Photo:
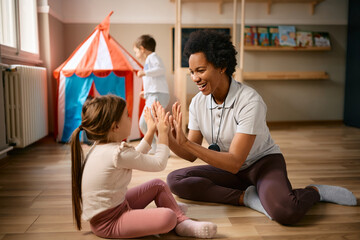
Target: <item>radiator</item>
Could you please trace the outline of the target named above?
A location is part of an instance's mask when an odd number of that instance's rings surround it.
[[[18,148],[23,148],[48,135],[48,122],[47,89],[47,83],[46,68],[20,65],[11,65],[11,67],[4,72],[4,80],[6,127],[6,134],[8,143]]]

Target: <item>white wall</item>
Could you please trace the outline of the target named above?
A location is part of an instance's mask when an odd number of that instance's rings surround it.
[[[98,23],[111,11],[115,11],[111,19],[112,23],[152,23],[175,24],[175,3],[168,0],[81,0],[48,0],[49,5],[55,14],[65,23]],[[246,24],[284,24],[347,25],[347,12],[348,0],[325,0],[316,6],[314,15],[310,14],[310,3],[276,3],[272,5],[270,15],[267,14],[267,3],[258,3],[250,2],[246,3],[246,7],[245,20]],[[232,24],[233,18],[233,3],[224,3],[223,8],[223,13],[219,15],[219,5],[216,1],[212,3],[206,2],[198,3],[184,3],[182,8],[183,16],[182,20],[184,24]],[[239,1],[238,22],[240,24],[240,3]]]
[[[278,25],[282,24],[293,25],[302,30],[329,31],[334,48],[329,52],[279,52],[245,52],[244,71],[325,71],[329,73],[331,79],[324,81],[259,81],[245,82],[257,90],[263,97],[268,106],[268,121],[342,120],[343,116],[346,52],[347,11],[348,1],[332,0],[324,0],[315,9],[315,15],[310,15],[310,4],[291,3],[283,4],[273,4],[271,8],[271,14],[267,15],[267,5],[263,3],[247,3],[245,23],[259,25]],[[169,0],[61,0],[47,0],[50,7],[49,13],[63,24],[63,39],[57,41],[63,41],[64,55],[63,62],[72,52],[110,12],[115,11],[110,20],[110,34],[132,54],[133,41],[139,36],[146,33],[154,35],[158,43],[157,52],[163,60],[167,69],[167,77],[172,97],[171,102],[175,101],[173,94],[174,90],[172,66],[172,39],[171,30],[175,22],[175,4]],[[223,14],[219,14],[219,5],[215,3],[183,3],[183,20],[184,26],[223,26],[232,27],[232,3],[223,4]],[[191,93],[197,90],[189,80],[187,90]],[[239,4],[238,23],[240,23],[240,6]],[[60,38],[62,34],[55,34]]]

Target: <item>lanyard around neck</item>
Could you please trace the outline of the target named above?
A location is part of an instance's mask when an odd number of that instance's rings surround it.
[[[222,120],[224,112],[225,106],[226,97],[223,104],[223,106],[222,113],[220,118],[219,129],[218,127],[218,132],[215,144],[217,144],[218,143],[219,135],[221,127]],[[212,143],[214,143],[213,134],[213,122],[212,109],[213,111],[212,106],[212,100],[214,99],[212,95],[211,94],[211,99],[210,103],[211,107],[211,120],[212,136]]]

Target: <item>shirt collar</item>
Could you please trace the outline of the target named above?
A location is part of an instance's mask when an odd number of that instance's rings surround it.
[[[156,52],[153,52],[151,53],[146,57],[145,64],[149,62],[151,60],[149,59],[156,55]]]
[[[233,108],[234,103],[236,99],[237,95],[236,93],[237,93],[241,85],[241,82],[240,85],[232,78],[231,79],[230,85],[229,89],[228,94],[225,100],[225,108]],[[213,109],[219,106],[213,99],[211,94],[210,94],[206,96],[207,108],[209,109]],[[222,107],[222,104],[221,105]]]

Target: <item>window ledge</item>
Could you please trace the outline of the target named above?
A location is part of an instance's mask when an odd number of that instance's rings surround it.
[[[2,63],[9,64],[25,64],[36,65],[40,65],[43,63],[40,58],[38,54],[31,53],[23,51],[21,51],[17,54],[15,48],[10,47],[2,45],[0,45],[1,61]]]

